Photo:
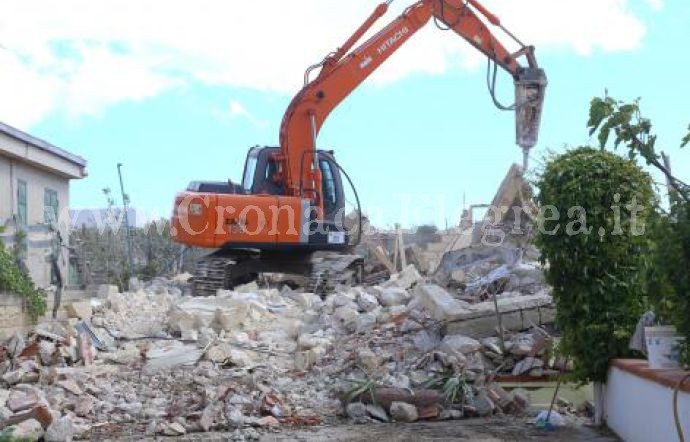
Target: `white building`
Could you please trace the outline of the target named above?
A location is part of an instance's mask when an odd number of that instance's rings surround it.
[[[55,243],[58,229],[64,244],[68,245],[69,225],[69,180],[85,178],[86,174],[86,161],[80,157],[5,124],[0,123],[0,226],[6,226],[1,236],[6,246],[11,247],[15,244],[17,228],[26,232],[26,238],[20,242],[24,251],[25,262],[37,286],[46,287],[51,284],[51,265],[48,256]],[[64,247],[60,255],[59,264],[65,285],[69,283],[69,252]]]

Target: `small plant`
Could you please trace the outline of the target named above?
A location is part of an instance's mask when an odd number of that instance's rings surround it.
[[[355,386],[346,394],[346,399],[348,403],[352,402],[361,396],[362,394],[367,393],[370,395],[371,400],[373,404],[377,404],[376,397],[376,390],[378,386],[376,382],[371,379],[366,379],[368,380],[355,382]]]
[[[460,374],[448,373],[447,374],[437,377],[431,379],[424,384],[424,388],[431,389],[440,389],[444,400],[446,404],[466,403],[468,398],[472,397],[472,391],[464,376]]]
[[[44,292],[36,287],[30,276],[23,273],[18,266],[13,255],[5,249],[4,245],[0,242],[0,290],[6,291],[21,296],[25,299],[30,317],[35,323],[45,312],[47,307],[46,296]]]

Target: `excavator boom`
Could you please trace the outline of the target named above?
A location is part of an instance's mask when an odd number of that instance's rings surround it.
[[[517,143],[526,150],[536,144],[546,81],[544,73],[537,65],[533,47],[524,46],[515,54],[508,51],[479,17],[478,13],[484,16],[490,23],[503,28],[499,19],[475,0],[421,0],[406,9],[404,13],[354,50],[350,51],[355,44],[387,10],[390,1],[380,4],[362,26],[334,53],[307,71],[304,88],[296,95],[285,113],[280,131],[281,163],[281,177],[291,195],[306,197],[314,201],[320,215],[323,209],[322,204],[321,174],[315,156],[318,134],[328,115],[336,107],[371,74],[433,18],[441,26],[458,34],[513,77],[516,87],[516,121]],[[318,67],[322,69],[314,81],[309,81],[309,73]],[[517,58],[525,55],[528,64],[524,67],[519,64]]]

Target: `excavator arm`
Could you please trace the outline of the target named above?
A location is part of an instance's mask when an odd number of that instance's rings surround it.
[[[278,158],[281,169],[279,175],[290,195],[312,199],[317,211],[317,218],[321,219],[323,215],[321,180],[322,176],[316,153],[316,138],[329,113],[417,32],[434,18],[437,24],[455,32],[509,73],[514,78],[516,89],[517,136],[519,145],[527,150],[536,143],[546,82],[545,74],[537,66],[533,47],[525,46],[514,54],[509,52],[494,36],[477,14],[483,15],[492,25],[502,27],[499,20],[475,0],[420,0],[406,9],[403,14],[354,50],[354,46],[381,16],[387,12],[391,0],[379,5],[361,27],[336,51],[308,70],[305,76],[305,86],[294,98],[286,111],[281,125],[280,136],[281,153]],[[317,68],[322,68],[315,80],[309,81],[310,73]],[[527,60],[527,67],[522,67],[516,60],[524,55]]]

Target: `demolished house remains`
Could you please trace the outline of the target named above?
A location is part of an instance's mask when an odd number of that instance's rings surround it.
[[[544,379],[568,369],[567,362],[553,355],[554,306],[534,249],[529,244],[529,218],[510,218],[516,203],[523,207],[525,184],[516,165],[503,183],[494,202],[505,207],[498,222],[467,223],[446,232],[420,232],[421,241],[398,232],[367,234],[359,248],[366,255],[367,283],[355,286],[338,285],[326,297],[275,282],[269,277],[206,297],[192,297],[190,274],[154,278],[151,282],[130,281],[130,291],[121,294],[116,286],[101,285],[94,299],[65,304],[69,321],[41,323],[28,334],[18,333],[0,344],[0,429],[17,437],[43,437],[47,440],[98,439],[112,434],[182,435],[193,432],[230,431],[235,440],[252,440],[278,427],[329,424],[348,418],[356,423],[456,419],[497,414],[522,414],[529,405],[529,397],[518,391],[507,392],[499,382],[506,379]],[[481,238],[501,231],[502,242],[489,244]],[[387,235],[395,237],[397,259]],[[574,410],[566,403],[561,411]]]

